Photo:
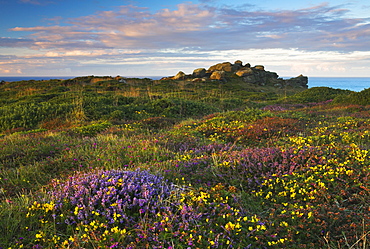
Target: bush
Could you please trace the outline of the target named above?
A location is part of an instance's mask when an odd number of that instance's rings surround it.
[[[156,116],[164,115],[168,117],[182,117],[180,118],[189,117],[200,117],[220,110],[208,104],[190,100],[180,99],[174,99],[170,98],[168,99],[161,99],[153,101],[149,103],[144,106],[145,110],[149,113]]]
[[[42,121],[53,118],[66,116],[72,109],[72,104],[54,104],[47,102],[37,103],[23,104],[15,104],[3,107],[0,108],[0,131],[2,131],[21,127],[27,129],[32,129],[37,127]]]
[[[94,136],[110,127],[111,125],[111,123],[107,122],[102,122],[100,123],[95,123],[88,125],[74,128],[73,130],[79,134],[83,135],[84,136]]]
[[[143,126],[148,128],[151,129],[161,129],[170,127],[175,124],[175,120],[173,119],[162,117],[153,117],[145,119],[144,119],[140,122]]]
[[[348,95],[341,95],[335,98],[333,102],[335,103],[344,104],[366,105],[370,105],[370,88],[369,88],[359,92],[354,92]]]
[[[298,103],[303,104],[301,103],[306,103],[321,102],[333,99],[337,97],[338,96],[344,96],[350,94],[352,91],[347,90],[335,89],[328,87],[314,87],[301,92],[296,94],[287,98],[288,99],[281,100],[278,102]]]

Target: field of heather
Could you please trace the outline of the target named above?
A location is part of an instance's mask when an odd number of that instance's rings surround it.
[[[178,119],[155,115],[144,108],[133,110],[131,122],[119,122],[111,117],[120,114],[117,110],[108,111],[105,119],[88,121],[87,108],[75,98],[71,111],[75,117],[85,117],[83,122],[59,118],[38,121],[27,129],[12,127],[3,130],[0,141],[0,248],[164,248],[169,249],[196,248],[369,248],[370,235],[370,105],[346,103],[347,95],[338,96],[340,101],[332,101],[330,96],[317,102],[308,102],[303,99],[313,89],[303,94],[299,93],[284,101],[276,99],[272,102],[230,110],[214,111],[216,106],[204,108],[205,104],[188,104],[202,117],[185,115]],[[4,115],[0,122],[5,128],[6,120]],[[46,102],[37,106],[46,109]],[[165,111],[167,107],[163,106],[157,109]],[[39,114],[35,110],[34,119]],[[50,106],[54,103],[48,99]]]

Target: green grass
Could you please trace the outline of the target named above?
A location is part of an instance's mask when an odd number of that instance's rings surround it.
[[[319,91],[309,97],[299,90],[290,89],[292,95],[266,88],[264,94],[239,82],[233,84],[206,82],[203,86],[185,82],[155,82],[148,80],[133,79],[125,86],[113,81],[90,84],[86,77],[73,81],[30,82],[10,83],[17,90],[40,87],[37,97],[32,89],[21,97],[9,90],[8,95],[2,93],[2,111],[12,116],[27,102],[26,106],[38,106],[32,116],[20,112],[17,119],[2,117],[12,123],[25,122],[26,126],[7,126],[4,120],[0,144],[0,248],[229,248],[310,248],[368,248],[370,236],[370,167],[370,106],[326,100],[342,98],[348,93],[335,90]],[[149,199],[153,205],[142,206],[127,192],[119,193],[119,198],[132,200],[132,207],[108,213],[119,205],[110,201],[111,193],[126,185],[101,176],[101,171],[108,175],[115,170],[126,171],[140,170],[163,178],[163,184],[173,184],[169,193],[158,199]],[[95,185],[89,185],[89,195],[81,195],[87,202],[96,195],[100,196],[86,217],[71,223],[68,217],[85,212],[85,208],[74,203],[72,192],[59,200],[58,189],[74,179],[83,179],[87,175],[93,179],[100,179],[111,187],[105,189]],[[45,116],[40,105],[58,109],[65,99],[71,100],[68,110]],[[136,181],[132,184],[145,197],[150,186]],[[310,99],[300,102],[303,95]],[[353,97],[351,91],[345,101]],[[129,222],[122,221],[123,215]],[[11,106],[17,106],[11,113]],[[165,191],[159,187],[155,191]]]

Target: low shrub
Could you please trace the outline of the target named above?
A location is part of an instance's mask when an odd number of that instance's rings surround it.
[[[350,94],[336,97],[334,100],[334,103],[343,104],[349,104],[362,105],[367,106],[365,105],[370,105],[370,88],[366,88],[368,89],[363,90],[360,92],[354,92]]]
[[[339,89],[335,89],[328,87],[313,87],[298,93],[282,100],[278,101],[278,102],[285,103],[301,103],[299,104],[308,103],[321,102],[333,99],[339,96],[344,96],[348,95],[353,92],[352,91]]]
[[[105,130],[111,126],[111,123],[109,122],[104,121],[104,122],[89,124],[91,125],[82,126],[74,128],[73,131],[83,136],[95,136],[99,133]]]

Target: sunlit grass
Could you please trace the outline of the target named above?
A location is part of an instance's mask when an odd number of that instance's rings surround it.
[[[365,107],[348,110],[348,106],[334,106],[329,103],[301,107],[274,106],[264,110],[249,108],[238,111],[217,113],[200,119],[190,119],[176,124],[164,123],[163,119],[154,119],[116,124],[100,122],[82,124],[78,127],[7,134],[1,137],[0,166],[0,247],[9,248],[249,248],[368,248],[370,236],[370,188],[369,179],[370,169],[369,108]]]

